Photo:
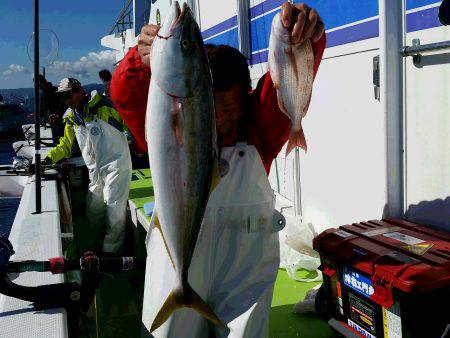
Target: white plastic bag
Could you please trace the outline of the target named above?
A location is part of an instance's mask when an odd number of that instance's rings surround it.
[[[286,225],[284,229],[280,231],[280,267],[285,268],[288,274],[292,279],[303,282],[307,282],[322,281],[322,275],[318,268],[320,264],[319,254],[313,250],[312,243],[313,239],[317,234],[312,224],[303,224],[301,217],[298,217],[284,214],[286,221]],[[313,278],[299,278],[295,273],[300,269],[317,272],[317,277]]]

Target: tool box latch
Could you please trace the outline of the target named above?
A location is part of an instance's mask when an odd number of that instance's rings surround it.
[[[325,265],[321,265],[319,268],[324,274],[330,277],[334,276],[336,273],[336,269],[334,268],[329,267]]]
[[[385,278],[376,274],[374,274],[371,279],[373,284],[374,292],[370,297],[371,300],[386,308],[390,308],[394,303],[392,292],[392,287],[393,281]]]

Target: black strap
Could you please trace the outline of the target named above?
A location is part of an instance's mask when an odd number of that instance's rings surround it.
[[[73,113],[75,121],[80,125],[85,125],[84,117],[75,110],[73,110]]]

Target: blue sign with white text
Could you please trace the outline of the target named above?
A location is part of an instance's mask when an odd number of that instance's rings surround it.
[[[344,267],[343,272],[343,277],[342,277],[344,285],[349,287],[361,294],[369,298],[374,292],[373,285],[371,279],[366,277],[358,272],[352,270],[348,268]]]

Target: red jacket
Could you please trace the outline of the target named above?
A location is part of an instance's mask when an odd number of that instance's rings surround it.
[[[129,51],[114,72],[112,78],[110,90],[111,97],[122,118],[136,139],[140,150],[146,152],[147,148],[145,137],[145,118],[150,77],[150,68],[143,64],[136,46]],[[259,81],[255,90],[251,93],[253,106],[249,114],[251,114],[247,120],[252,122],[247,126],[248,136],[247,143],[255,146],[259,153],[265,168],[268,174],[272,162],[288,139],[290,131],[290,120],[278,107],[276,91],[269,73],[266,73]],[[313,45],[315,59],[314,72],[315,77],[322,58],[326,42],[325,32],[320,40]]]

